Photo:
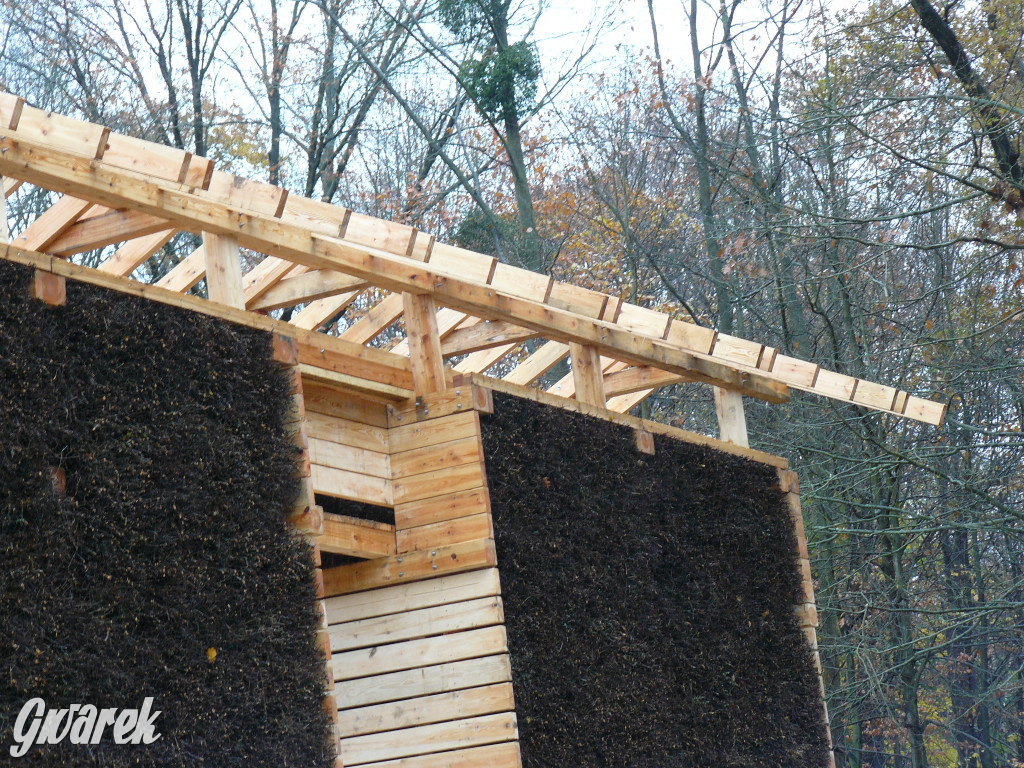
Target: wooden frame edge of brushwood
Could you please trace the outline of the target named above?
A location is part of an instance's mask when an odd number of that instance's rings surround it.
[[[789,470],[788,459],[754,449],[746,448],[701,434],[602,408],[555,395],[536,388],[514,384],[480,374],[472,374],[472,383],[481,388],[533,400],[550,406],[579,413],[649,433],[658,434],[692,444],[702,445],[782,470]]]
[[[797,546],[797,562],[801,572],[804,601],[794,608],[801,624],[801,629],[812,651],[813,664],[818,677],[829,758],[829,768],[836,768],[834,749],[824,683],[824,673],[817,641],[816,627],[819,623],[806,534],[799,491],[799,480],[796,471],[780,468],[777,471],[779,479],[779,488],[784,494],[794,528]]]
[[[341,358],[361,368],[361,374],[348,373],[349,387],[362,396],[372,396],[375,390],[380,390],[378,397],[385,402],[413,394],[411,366],[408,358],[300,328],[258,313],[221,304],[77,265],[55,256],[25,250],[5,243],[0,248],[0,259],[30,267],[42,272],[191,311],[293,340],[297,347],[298,362],[331,371],[342,366]]]

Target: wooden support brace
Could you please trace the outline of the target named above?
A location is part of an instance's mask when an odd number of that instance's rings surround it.
[[[3,176],[0,176],[0,243],[5,244],[9,242],[10,235],[6,210],[6,181]]]
[[[733,443],[742,447],[749,447],[742,396],[739,392],[714,387],[714,396],[720,431],[720,438],[724,441]]]
[[[437,312],[432,296],[418,294],[403,293],[402,296],[413,377],[414,389],[417,395],[425,395],[443,392],[446,388],[445,371],[437,320]]]
[[[601,357],[598,348],[591,346],[573,343],[569,344],[572,361],[572,371],[577,400],[584,403],[604,407],[606,403]]]
[[[240,253],[238,241],[235,237],[204,232],[203,238],[206,266],[206,273],[208,296],[211,301],[244,309],[245,303],[242,282]]]

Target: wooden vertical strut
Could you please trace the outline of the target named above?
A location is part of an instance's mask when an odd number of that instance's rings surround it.
[[[304,536],[310,544],[316,573],[317,595],[317,608],[319,623],[317,642],[325,659],[325,689],[323,706],[332,723],[331,746],[336,756],[339,752],[338,709],[334,694],[334,681],[331,662],[331,650],[324,599],[324,584],[321,569],[319,540],[323,532],[323,512],[316,504],[311,479],[310,459],[298,345],[295,339],[276,333],[272,336],[272,350],[274,359],[291,374],[292,389],[291,393],[292,403],[285,424],[292,432],[295,441],[297,461],[296,471],[300,485],[298,498],[289,515],[289,521],[300,535]],[[340,757],[336,765],[340,766]]]
[[[835,757],[825,693],[823,670],[821,664],[817,641],[816,630],[818,619],[808,547],[799,493],[799,485],[797,473],[787,469],[778,468],[779,488],[785,494],[797,541],[797,564],[801,571],[803,591],[802,603],[795,607],[805,637],[812,651],[813,661],[818,679],[823,710],[822,712],[829,754],[829,768],[836,768]]]
[[[10,237],[6,208],[6,186],[4,178],[0,174],[0,243],[5,244],[9,243]]]
[[[435,303],[430,295],[402,293],[405,321],[416,396],[440,393],[446,389],[446,380]]]
[[[208,297],[211,301],[245,309],[245,302],[241,271],[241,264],[238,238],[226,235],[219,235],[203,231],[203,241],[206,265],[206,274]]]
[[[569,345],[572,362],[572,373],[575,386],[576,399],[580,402],[602,407],[606,404],[601,356],[597,348],[592,346],[572,343]]]
[[[742,396],[740,392],[714,387],[714,397],[720,432],[720,438],[724,441],[733,443],[742,447],[749,447],[749,442],[746,425]]]

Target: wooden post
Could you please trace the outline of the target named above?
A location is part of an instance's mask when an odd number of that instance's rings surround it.
[[[572,371],[577,401],[604,408],[606,404],[602,366],[599,350],[592,346],[570,343],[570,352],[572,363]]]
[[[720,431],[720,438],[724,441],[733,443],[742,447],[749,447],[742,396],[739,392],[714,387],[714,396]]]
[[[0,243],[5,244],[10,243],[10,235],[6,210],[6,187],[3,176],[0,174]]]
[[[231,236],[219,235],[203,231],[203,240],[206,264],[206,276],[209,301],[240,308],[245,308],[239,247],[237,238]]]
[[[433,394],[442,392],[446,389],[445,372],[438,329],[436,308],[432,297],[426,295],[402,293],[404,314],[411,361],[415,395]]]

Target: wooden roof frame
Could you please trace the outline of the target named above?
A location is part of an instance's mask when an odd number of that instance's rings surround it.
[[[599,293],[505,264],[492,257],[448,245],[414,228],[290,194],[284,189],[217,171],[210,160],[179,150],[114,133],[97,125],[32,108],[15,95],[0,92],[0,171],[7,196],[25,182],[64,195],[2,251],[4,258],[30,264],[58,279],[71,277],[273,329],[298,340],[302,363],[327,368],[360,390],[390,401],[438,392],[450,384],[453,373],[444,358],[468,354],[454,369],[460,373],[482,373],[528,340],[544,340],[505,379],[528,386],[568,356],[573,373],[559,388],[576,400],[613,411],[627,411],[659,388],[682,381],[704,382],[714,386],[723,438],[742,445],[746,442],[741,395],[778,403],[788,400],[791,388],[932,425],[942,425],[947,406],[891,387],[830,371],[759,343],[724,334]],[[130,279],[130,275],[180,230],[202,235],[204,244],[152,287]],[[369,287],[390,293],[339,337],[318,332]],[[368,343],[401,318],[408,338],[397,347],[407,355],[375,349]],[[66,262],[68,255],[119,244],[113,256],[93,271]],[[241,270],[240,246],[266,257],[245,275]],[[260,313],[286,306],[302,307],[287,324]],[[210,301],[184,293],[205,277]]]

